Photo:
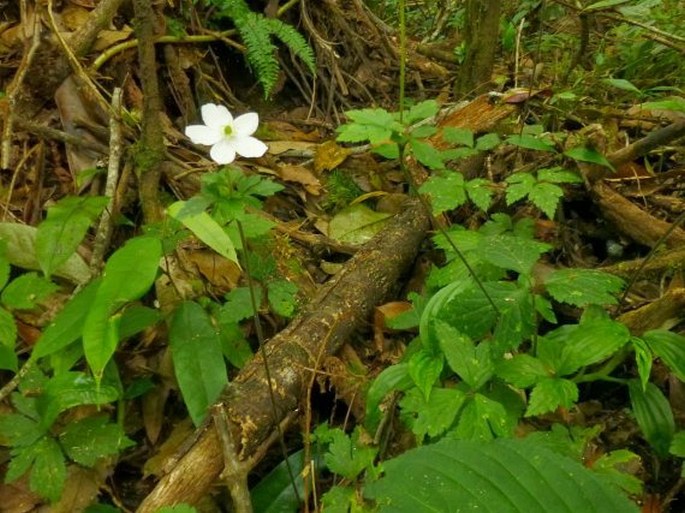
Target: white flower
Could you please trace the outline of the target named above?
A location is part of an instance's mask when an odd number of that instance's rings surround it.
[[[201,106],[201,114],[204,125],[191,125],[186,127],[185,134],[196,144],[211,145],[210,155],[213,160],[219,164],[228,164],[234,161],[237,154],[243,157],[252,158],[261,157],[268,149],[265,143],[252,136],[259,124],[258,114],[250,112],[234,118],[225,106],[210,103]]]

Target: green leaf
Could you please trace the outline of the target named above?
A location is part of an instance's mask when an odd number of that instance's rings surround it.
[[[267,295],[270,306],[273,312],[286,318],[292,317],[295,311],[297,304],[297,298],[298,287],[293,283],[286,280],[278,280],[268,284],[267,289]]]
[[[449,434],[457,439],[486,441],[499,437],[507,437],[512,436],[515,423],[511,423],[505,407],[500,403],[491,399],[480,393],[476,393],[471,400],[467,401],[460,415],[456,429]]]
[[[199,239],[212,249],[229,260],[239,265],[235,247],[231,239],[221,226],[206,212],[202,212],[192,215],[181,215],[184,201],[179,201],[167,207],[167,213],[173,218],[179,221],[195,235]]]
[[[156,324],[162,320],[161,311],[138,304],[125,309],[122,314],[119,324],[119,336],[121,340],[128,338]]]
[[[558,185],[542,182],[543,183],[538,183],[533,187],[528,196],[528,199],[546,215],[550,219],[554,219],[555,213],[561,198],[563,197],[564,191]]]
[[[499,135],[495,133],[488,133],[478,138],[476,141],[475,149],[481,151],[488,151],[493,149],[500,144],[501,141]]]
[[[392,391],[403,391],[413,387],[413,381],[409,373],[409,368],[407,363],[400,363],[386,368],[376,377],[367,391],[366,400],[366,413],[364,422],[369,431],[374,432],[378,426],[381,416],[380,405],[384,398]]]
[[[556,369],[559,375],[571,374],[582,367],[594,364],[603,361],[621,349],[630,339],[630,333],[627,327],[619,322],[608,319],[600,319],[585,322],[565,332],[565,338],[561,358],[561,365]]]
[[[362,445],[360,441],[360,429],[356,428],[351,438],[340,429],[331,429],[329,433],[332,439],[327,451],[324,456],[324,460],[327,466],[330,471],[348,479],[353,480],[368,467],[372,466],[378,450],[378,448]]]
[[[545,168],[537,170],[537,180],[543,182],[577,184],[583,184],[583,179],[576,171],[572,171],[559,167],[555,167],[553,168]]]
[[[483,258],[492,264],[507,270],[512,270],[524,275],[530,275],[533,267],[542,254],[550,250],[551,246],[547,244],[510,235],[500,235],[484,238],[479,245],[479,250]]]
[[[41,426],[47,429],[51,426],[61,412],[73,407],[83,405],[102,405],[113,402],[119,398],[119,391],[115,386],[107,384],[96,384],[95,379],[80,372],[65,372],[50,379],[44,389],[44,393],[37,398],[36,407],[41,417]]]
[[[502,439],[490,442],[445,439],[433,444],[410,450],[398,457],[384,462],[384,476],[377,481],[366,485],[363,492],[366,497],[377,501],[380,513],[405,513],[462,511],[467,512],[478,511],[504,513],[552,512],[557,513],[638,513],[638,508],[622,494],[579,463],[526,440]]]
[[[358,502],[357,497],[357,491],[351,486],[334,485],[322,496],[321,501],[323,509],[326,513],[350,513],[350,511],[364,511]]]
[[[602,80],[607,84],[618,89],[626,91],[635,93],[638,95],[643,95],[642,91],[629,81],[625,79],[619,79],[609,78]],[[628,0],[618,0],[624,2]],[[589,6],[589,8],[593,6]]]
[[[304,496],[304,483],[302,476],[304,449],[289,455],[287,462],[283,460],[277,465],[250,490],[253,511],[267,513],[289,513],[298,511],[301,503],[300,497]],[[293,489],[293,485],[290,475],[289,468],[293,469],[295,476],[295,484],[297,495]]]
[[[439,112],[439,106],[437,101],[431,99],[429,100],[425,100],[412,106],[404,115],[404,120],[405,124],[412,124],[434,116]]]
[[[74,254],[90,226],[97,218],[109,202],[108,197],[94,196],[77,197],[69,196],[62,199],[48,209],[46,219],[38,226],[35,243],[37,258],[41,268],[48,277]]]
[[[464,178],[460,173],[447,171],[441,175],[432,175],[419,189],[419,193],[430,195],[433,213],[436,214],[459,207],[466,202],[466,194],[464,186]]]
[[[669,449],[670,454],[683,458],[685,458],[685,431],[678,431],[673,437],[671,445]]]
[[[411,138],[418,139],[422,139],[430,137],[437,133],[437,128],[432,125],[422,125],[416,127],[411,130]]]
[[[157,510],[156,513],[197,513],[197,509],[195,507],[185,504],[179,504],[172,506],[164,506]]]
[[[365,243],[372,239],[385,225],[390,215],[382,212],[377,212],[362,204],[358,203],[339,211],[329,222],[328,232],[328,236],[339,241],[356,245],[360,245]]]
[[[654,357],[649,347],[645,342],[645,341],[638,337],[631,337],[630,341],[634,350],[638,373],[643,390],[645,390],[646,385],[649,380]]]
[[[13,315],[0,306],[0,368],[15,371],[17,370],[18,361],[15,353],[15,349],[17,334],[17,329]]]
[[[584,307],[591,304],[604,305],[617,303],[616,295],[624,288],[624,281],[618,277],[601,271],[588,269],[562,269],[553,271],[544,280],[546,291],[557,301],[580,307]]]
[[[442,137],[445,142],[452,145],[458,145],[465,146],[470,148],[474,148],[474,132],[466,128],[450,127],[445,127],[442,133]],[[482,136],[479,141],[483,139]],[[495,133],[490,135],[496,135]]]
[[[515,135],[508,137],[505,141],[506,144],[511,144],[526,149],[541,151],[554,152],[555,150],[554,145],[538,137],[532,135],[522,134],[520,135]]]
[[[408,145],[416,159],[422,164],[433,170],[442,169],[444,168],[444,162],[440,151],[431,144],[412,138],[409,141]]]
[[[16,223],[0,223],[0,240],[5,241],[7,245],[6,257],[12,265],[26,269],[35,270],[40,270],[40,266],[36,257],[35,241],[37,228]],[[54,275],[67,279],[76,284],[85,284],[91,279],[91,272],[89,267],[78,254],[73,254],[67,261],[54,271]]]
[[[466,335],[444,322],[436,319],[432,325],[449,366],[473,390],[477,390],[485,384],[491,378],[494,371],[494,367],[490,353],[490,347],[487,341],[483,341],[476,347],[471,339]]]
[[[605,9],[609,7],[615,7],[615,6],[630,2],[632,0],[601,0],[588,5],[582,9],[586,12],[596,10]]]
[[[25,273],[15,279],[7,285],[0,296],[0,300],[7,308],[14,309],[32,309],[41,301],[53,293],[58,290],[58,286],[35,273]]]
[[[615,171],[613,165],[607,160],[605,156],[598,152],[596,149],[583,146],[572,148],[564,152],[564,155],[577,161],[590,163],[603,166]]]
[[[578,390],[577,385],[573,382],[565,379],[557,378],[545,378],[539,380],[531,392],[529,400],[529,404],[525,414],[526,417],[533,416],[555,411],[558,407],[570,408],[578,401]]]
[[[7,249],[7,244],[5,240],[0,239],[0,290],[4,288],[7,283],[9,279],[10,273],[10,264],[8,259],[6,255]]]
[[[471,201],[482,210],[486,212],[489,208],[494,194],[491,188],[492,185],[490,181],[482,178],[476,178],[465,183],[465,189]]]
[[[642,335],[642,339],[649,347],[654,354],[660,358],[668,367],[681,381],[685,381],[685,336],[680,335],[667,330],[660,329],[646,332]]]
[[[536,178],[531,174],[523,172],[515,173],[508,177],[505,181],[508,185],[506,191],[506,202],[508,206],[524,198],[529,195],[536,183]]]
[[[220,339],[209,317],[202,307],[196,303],[187,301],[177,307],[170,324],[170,344],[175,373],[186,405],[195,425],[200,425],[205,416],[210,405],[214,403],[228,381],[225,364],[222,356]]]
[[[44,331],[34,347],[31,357],[36,358],[44,357],[57,352],[63,349],[80,338],[85,320],[94,301],[98,289],[101,283],[101,279],[96,279],[81,290],[66,304]]]
[[[455,388],[434,388],[427,400],[418,388],[408,390],[400,402],[402,417],[410,426],[413,433],[422,441],[425,436],[434,437],[441,435],[451,427],[467,396],[465,393]]]
[[[354,143],[368,141],[372,144],[377,144],[389,141],[393,133],[401,133],[403,129],[402,125],[398,123],[393,115],[384,109],[364,109],[347,111],[345,115],[354,122],[340,126],[337,130],[338,132],[337,140],[341,142],[349,142]]]
[[[629,380],[629,390],[632,410],[645,438],[660,457],[666,457],[675,432],[675,421],[668,401],[659,388],[649,381],[644,391],[639,380]]]
[[[531,386],[544,378],[550,377],[550,371],[541,360],[527,354],[517,354],[513,358],[501,360],[497,365],[496,370],[497,376],[519,388],[526,388]]]
[[[3,445],[9,445],[13,447],[24,447],[32,445],[45,434],[45,430],[41,428],[35,420],[19,414],[2,414],[0,417],[0,435],[3,440]]]
[[[20,449],[21,453],[28,453],[28,458],[32,459],[32,468],[29,480],[29,486],[32,491],[51,502],[56,502],[61,496],[66,480],[66,467],[63,454],[58,444],[53,438],[45,436],[33,445]],[[8,472],[7,480],[10,477]]]
[[[685,99],[679,96],[675,96],[666,99],[650,102],[643,103],[639,106],[643,109],[648,110],[663,110],[679,112],[685,112]]]
[[[87,467],[93,467],[99,459],[117,454],[123,449],[131,446],[135,443],[126,437],[121,426],[117,424],[109,423],[106,416],[93,416],[84,418],[68,424],[60,436],[60,442],[67,455],[75,462]]]
[[[643,483],[636,477],[621,469],[640,467],[641,463],[640,458],[637,454],[627,450],[616,450],[602,455],[593,463],[592,470],[597,473],[604,476],[616,485],[632,495],[640,495],[643,491]]]
[[[435,355],[427,351],[422,349],[411,356],[408,362],[408,368],[409,374],[416,385],[422,392],[427,400],[435,383],[436,383],[442,371],[444,363],[441,355]]]

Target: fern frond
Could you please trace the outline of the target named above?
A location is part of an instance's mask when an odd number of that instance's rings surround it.
[[[275,18],[264,18],[264,22],[267,26],[269,31],[290,49],[309,69],[314,74],[316,66],[314,53],[311,47],[304,37],[293,27]]]
[[[251,12],[239,20],[234,20],[239,33],[247,49],[246,54],[247,60],[257,77],[264,90],[266,96],[268,96],[277,82],[279,71],[279,65],[275,55],[276,49],[275,45],[271,41],[271,35],[266,24],[264,23],[265,17]]]

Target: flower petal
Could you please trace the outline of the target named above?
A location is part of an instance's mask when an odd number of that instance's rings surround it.
[[[185,128],[185,135],[190,138],[192,142],[196,144],[211,145],[215,144],[223,138],[223,131],[203,125],[190,125]]]
[[[236,155],[236,151],[233,143],[228,141],[224,139],[213,145],[210,151],[210,156],[216,163],[221,164],[229,164],[235,160]]]
[[[207,126],[215,128],[222,128],[227,125],[231,125],[233,122],[233,117],[225,106],[210,103],[202,106],[201,109],[202,119]]]
[[[237,153],[243,157],[252,158],[260,157],[264,155],[268,148],[266,144],[256,138],[250,136],[235,138],[231,141],[233,147]]]
[[[253,134],[257,129],[259,122],[259,117],[257,113],[249,112],[234,119],[233,124],[234,133],[239,137],[244,136],[249,136]]]

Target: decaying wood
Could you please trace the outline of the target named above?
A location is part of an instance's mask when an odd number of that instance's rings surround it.
[[[632,278],[638,270],[640,274],[639,279],[648,279],[658,282],[663,274],[667,272],[674,272],[680,270],[685,270],[685,246],[660,253],[652,257],[646,262],[644,258],[620,262],[610,266],[601,267],[602,271],[626,278]]]
[[[638,336],[649,330],[661,328],[666,324],[674,319],[682,318],[685,305],[685,288],[678,288],[670,291],[665,294],[660,298],[642,307],[621,315],[618,320],[627,326],[630,330],[632,334]]]
[[[383,302],[399,283],[402,275],[413,261],[430,224],[429,215],[417,200],[410,200],[403,211],[389,222],[387,227],[352,258],[330,284],[324,287],[308,307],[285,329],[265,345],[276,406],[275,411],[271,403],[264,362],[261,357],[255,357],[239,374],[227,389],[221,401],[226,407],[227,418],[242,461],[250,459],[275,429],[276,423],[295,411],[322,357],[334,354],[347,339],[369,319],[375,306]],[[194,503],[204,495],[221,473],[223,464],[221,444],[214,428],[211,426],[200,434],[190,448],[168,475],[164,476],[138,509],[138,513],[152,513],[162,506],[181,502]]]

